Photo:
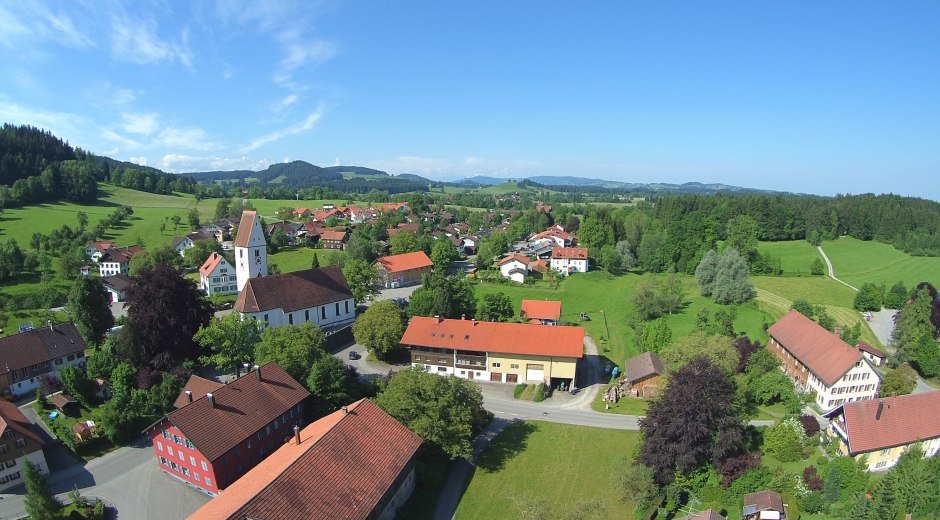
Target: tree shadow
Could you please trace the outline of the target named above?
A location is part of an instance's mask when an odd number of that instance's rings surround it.
[[[506,427],[477,458],[475,462],[476,467],[488,472],[494,472],[502,470],[507,462],[526,449],[529,436],[536,431],[537,426],[529,422],[516,421]],[[498,421],[508,421],[507,419],[495,418],[494,423]]]

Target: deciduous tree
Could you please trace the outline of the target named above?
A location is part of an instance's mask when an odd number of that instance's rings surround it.
[[[262,365],[269,362],[275,362],[292,377],[299,382],[306,382],[311,367],[317,359],[325,355],[324,346],[325,337],[321,329],[309,322],[305,323],[299,326],[291,326],[269,327],[265,329],[259,342],[255,345],[254,352],[255,364]]]
[[[221,318],[213,318],[210,323],[200,328],[196,333],[193,338],[203,349],[204,354],[199,358],[202,363],[209,364],[219,369],[235,369],[236,375],[240,375],[241,366],[245,363],[250,363],[254,354],[254,347],[260,340],[262,332],[261,324],[256,318],[249,316],[242,317],[239,313],[233,312]]]
[[[23,474],[26,490],[24,507],[30,519],[35,520],[54,520],[59,518],[59,511],[62,506],[52,493],[45,479],[31,461],[25,460]]]
[[[690,335],[680,338],[660,350],[660,355],[665,363],[673,370],[677,370],[699,357],[707,357],[713,365],[720,367],[729,374],[734,374],[738,364],[738,353],[732,345],[732,340],[728,337],[716,334],[709,335],[699,332],[694,332]]]
[[[351,259],[343,265],[342,270],[348,284],[352,292],[356,304],[363,303],[375,296],[379,292],[376,286],[377,271],[375,266],[364,260],[358,259]]]
[[[713,293],[714,300],[718,303],[727,304],[737,304],[742,303],[754,297],[756,293],[749,278],[750,272],[746,260],[735,250],[727,247],[722,253],[719,260],[715,275]]]
[[[385,359],[391,354],[400,350],[401,346],[400,342],[405,330],[405,321],[404,316],[400,308],[388,299],[374,303],[357,320],[352,327],[353,334],[356,342],[364,346],[379,359]]]
[[[103,341],[105,334],[114,324],[114,318],[109,307],[108,297],[100,278],[88,276],[82,276],[75,280],[69,293],[66,310],[70,318],[75,324],[85,341],[91,345],[98,345]]]
[[[454,262],[459,256],[453,244],[447,239],[443,237],[436,241],[432,247],[430,258],[433,264],[433,269],[437,272],[446,275],[450,270]]]
[[[323,416],[334,411],[347,404],[351,401],[351,389],[352,383],[347,366],[339,359],[330,355],[326,355],[319,358],[311,367],[306,383],[307,389],[311,392],[313,403],[312,407],[315,417]]]
[[[512,302],[508,295],[500,292],[498,293],[490,293],[483,296],[478,304],[476,317],[480,320],[485,321],[506,322],[514,316]]]

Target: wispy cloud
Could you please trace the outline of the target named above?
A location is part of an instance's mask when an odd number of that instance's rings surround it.
[[[294,77],[297,71],[309,65],[315,66],[327,62],[338,54],[338,46],[333,42],[321,39],[308,39],[298,30],[291,30],[282,34],[278,39],[282,45],[286,56],[281,60],[272,80],[279,86],[287,87],[297,90],[302,90],[304,86],[296,84]]]
[[[193,156],[181,154],[166,154],[154,165],[166,171],[181,173],[200,171],[233,170],[240,169],[259,171],[270,165],[272,161],[266,158],[257,159],[246,156],[236,157],[204,156]]]
[[[203,130],[199,128],[183,128],[167,127],[159,132],[159,142],[163,147],[173,149],[180,149],[200,151],[210,151],[218,148],[218,146],[210,140],[207,133]]]
[[[309,114],[301,121],[287,127],[256,138],[250,141],[250,143],[241,148],[241,153],[248,153],[288,136],[310,131],[323,116],[325,112],[325,107],[322,103],[315,111]]]
[[[155,113],[145,113],[141,114],[129,113],[122,113],[122,128],[129,133],[147,136],[155,132],[159,127],[159,115]]]
[[[50,40],[71,47],[91,47],[95,45],[92,37],[88,34],[79,29],[72,16],[62,11],[53,12],[46,3],[39,1],[32,1],[0,6],[0,45],[11,47],[31,46]],[[77,13],[83,17],[83,23],[88,13]]]
[[[110,16],[111,48],[113,56],[117,59],[133,63],[142,64],[161,62],[172,63],[178,61],[189,69],[193,69],[192,54],[188,46],[188,30],[183,29],[177,41],[172,41],[160,37],[157,33],[157,22],[152,18],[135,18],[126,13],[117,13]]]
[[[270,110],[276,113],[280,113],[284,111],[297,103],[300,98],[298,94],[294,94],[292,93],[270,104]]]
[[[75,144],[75,139],[82,135],[81,129],[88,127],[88,121],[83,117],[72,113],[52,111],[32,108],[8,101],[0,97],[0,121],[16,124],[28,124],[48,130],[60,137],[71,141]]]

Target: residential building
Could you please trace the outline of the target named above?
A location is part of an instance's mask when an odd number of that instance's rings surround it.
[[[572,247],[559,247],[552,250],[550,261],[550,267],[563,274],[570,274],[578,272],[588,272],[589,268],[588,252],[588,248]]]
[[[464,254],[471,255],[476,254],[479,242],[479,238],[473,235],[468,235],[466,236],[462,236],[461,239],[462,243],[461,248]]]
[[[312,216],[314,210],[305,207],[301,207],[292,211],[292,216],[297,219],[308,218]]]
[[[291,435],[293,427],[303,424],[304,404],[310,393],[275,363],[269,363],[173,411],[149,427],[145,432],[150,436],[158,466],[162,471],[213,497],[233,483],[282,445],[285,438]]]
[[[226,385],[222,383],[204,378],[195,374],[190,376],[173,405],[174,409],[179,409],[205,396],[206,394],[215,392]]]
[[[411,352],[411,363],[433,373],[471,379],[510,383],[543,382],[554,387],[560,384],[575,386],[576,367],[583,354],[584,331],[582,327],[568,326],[549,327],[532,324],[487,322],[461,319],[448,319],[414,316],[410,321],[401,341]]]
[[[679,520],[727,520],[725,517],[711,509],[707,509],[707,510],[699,512],[680,518]]]
[[[44,443],[42,439],[37,433],[33,424],[13,402],[0,401],[0,491],[22,484],[23,472],[26,461],[32,462],[40,474],[47,474],[49,470],[43,452]]]
[[[795,310],[791,311],[768,329],[769,337],[768,348],[782,363],[782,368],[802,392],[816,392],[816,403],[822,410],[829,410],[844,403],[875,398],[880,382],[880,376],[858,350],[848,345],[837,335],[825,329]]]
[[[389,239],[399,233],[404,232],[418,233],[420,230],[420,225],[417,223],[399,223],[393,228],[388,230]]]
[[[787,504],[784,504],[780,493],[772,490],[765,490],[760,492],[745,494],[743,498],[743,505],[742,516],[743,520],[786,520],[787,516]]]
[[[561,317],[562,305],[562,301],[542,300],[522,300],[520,312],[521,317],[529,320],[529,323],[535,323],[545,325],[558,325]]]
[[[869,361],[874,366],[881,366],[885,364],[886,358],[886,354],[882,351],[864,342],[859,341],[856,346],[861,352],[863,357]]]
[[[50,402],[55,408],[66,416],[77,417],[80,413],[80,405],[77,400],[70,396],[61,392],[60,392],[53,395]]]
[[[213,234],[206,233],[201,231],[196,231],[180,237],[175,237],[172,242],[172,248],[179,253],[181,257],[185,256],[185,251],[195,246],[196,241],[201,240],[211,240],[215,238]]]
[[[126,291],[133,283],[133,281],[127,274],[115,274],[101,280],[104,287],[109,296],[109,302],[123,302],[126,297]]]
[[[113,243],[106,241],[97,241],[86,244],[85,249],[85,253],[93,262],[97,263],[103,253],[113,247]]]
[[[237,277],[236,270],[223,256],[216,252],[212,252],[199,269],[200,279],[200,287],[208,296],[233,294],[238,292]]]
[[[325,230],[320,235],[319,243],[323,249],[343,250],[344,248],[349,236],[349,232],[344,230]]]
[[[624,379],[634,397],[650,397],[656,394],[663,375],[667,372],[664,369],[663,364],[659,356],[651,352],[644,352],[625,361]]]
[[[369,400],[363,399],[316,421],[302,430],[296,428],[292,437],[272,454],[226,490],[190,516],[188,520],[228,520],[289,518],[293,519],[390,520],[396,518],[396,512],[410,497],[415,485],[415,457],[423,439],[402,425]]]
[[[58,324],[53,324],[0,338],[0,389],[14,397],[33,395],[40,384],[40,379],[44,377],[58,377],[58,373],[66,366],[77,366],[84,369],[86,359],[84,353],[87,345],[72,322]]]
[[[570,247],[573,243],[573,235],[564,231],[560,231],[551,227],[537,234],[532,237],[531,241],[536,241],[544,239],[551,241],[553,247]]]
[[[258,277],[267,276],[268,272],[267,254],[266,250],[267,246],[260,219],[256,211],[244,210],[237,231],[237,235],[234,243],[235,253],[237,290],[241,291],[249,279]]]
[[[382,286],[386,288],[404,287],[421,283],[423,274],[430,274],[433,268],[433,263],[424,251],[417,251],[403,254],[381,257],[375,261],[378,277]]]
[[[552,213],[553,207],[551,204],[537,204],[535,209],[538,212]]]
[[[267,229],[268,235],[273,237],[277,231],[282,231],[288,239],[290,243],[294,243],[298,237],[300,230],[305,228],[302,224],[294,222],[280,222],[269,225]]]
[[[496,264],[502,276],[518,283],[524,283],[526,277],[528,273],[528,266],[530,262],[530,258],[517,253],[512,253],[501,259]]]
[[[940,448],[940,395],[940,390],[925,393],[850,402],[837,407],[825,415],[830,419],[828,433],[839,441],[839,450],[842,455],[864,460],[869,471],[882,471],[893,467],[904,452],[917,445],[922,449],[925,457],[935,456]]]
[[[238,296],[234,306],[235,311],[258,319],[266,326],[297,325],[310,322],[324,329],[345,327],[355,321],[356,311],[354,299],[340,267],[336,266],[329,266],[323,268],[307,270],[250,279]]]
[[[143,250],[142,246],[135,245],[118,248],[112,247],[103,252],[98,260],[99,273],[102,278],[119,274],[128,274],[131,258],[137,253]]]

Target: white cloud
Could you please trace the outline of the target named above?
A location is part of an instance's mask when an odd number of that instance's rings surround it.
[[[325,112],[325,107],[321,104],[315,111],[309,114],[301,121],[293,125],[287,127],[256,138],[250,141],[250,143],[241,148],[241,153],[247,153],[288,136],[310,131],[323,116]]]
[[[143,166],[148,166],[148,162],[149,162],[148,158],[145,156],[138,156],[136,157],[128,157],[127,161]]]
[[[84,118],[76,114],[31,108],[0,98],[0,121],[16,124],[26,124],[34,126],[50,131],[58,137],[68,140],[73,140],[82,134],[81,129],[87,127],[88,121]]]
[[[178,154],[166,154],[156,165],[159,169],[177,173],[184,173],[197,171],[248,170],[258,171],[264,169],[272,163],[268,158],[256,159],[245,156],[232,158],[214,156],[210,157],[202,156],[193,156]]]
[[[281,113],[295,104],[300,99],[298,94],[289,94],[283,98],[271,103],[270,108],[273,112],[277,113]]]
[[[199,128],[183,128],[167,127],[159,132],[159,144],[168,148],[179,148],[198,151],[210,151],[219,147],[210,141],[206,132]]]
[[[123,122],[122,127],[126,132],[139,135],[148,136],[155,132],[160,126],[158,114],[154,113],[132,114],[134,113],[122,113],[121,115]]]
[[[111,129],[103,128],[101,131],[101,136],[106,140],[113,143],[126,150],[137,150],[143,146],[141,142],[135,140],[121,135]]]
[[[94,42],[91,36],[79,30],[76,25],[87,26],[87,20],[80,20],[79,24],[75,23],[71,16],[62,12],[54,13],[45,3],[37,1],[29,1],[0,7],[0,44],[11,48],[15,47],[32,46],[50,40],[71,47],[94,47]],[[88,13],[75,13],[87,17]]]
[[[281,61],[273,79],[277,85],[299,89],[304,88],[294,84],[294,73],[307,65],[319,65],[335,57],[338,52],[338,46],[333,42],[320,39],[306,40],[298,30],[292,30],[280,35],[279,40],[284,48],[285,56]]]
[[[178,61],[186,67],[192,70],[192,55],[187,45],[188,39],[188,32],[185,28],[181,33],[179,41],[174,42],[163,39],[157,33],[157,25],[155,20],[134,19],[125,13],[111,15],[110,21],[111,43],[112,53],[116,59],[139,64],[147,64],[157,62],[167,62],[171,63]]]

